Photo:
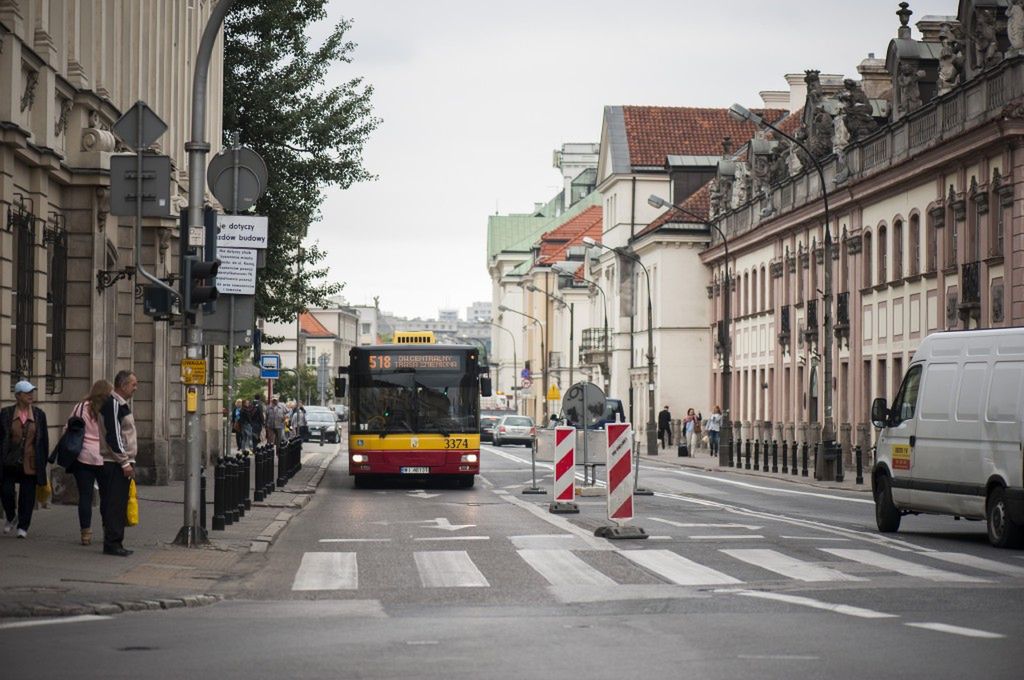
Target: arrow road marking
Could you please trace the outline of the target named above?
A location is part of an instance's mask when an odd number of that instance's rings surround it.
[[[426,520],[422,522],[428,524],[432,522],[437,524],[436,526],[426,527],[424,528],[429,528],[443,530],[452,532],[467,528],[475,527],[475,524],[457,525],[452,525],[447,518],[436,518],[433,520]]]
[[[441,494],[429,494],[422,490],[417,490],[406,495],[411,497],[415,497],[425,499],[427,499],[439,496]]]

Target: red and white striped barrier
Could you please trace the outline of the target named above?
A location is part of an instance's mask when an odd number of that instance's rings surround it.
[[[633,472],[632,429],[629,423],[606,424],[607,448],[607,484],[608,518],[620,524],[633,519]]]
[[[554,479],[554,500],[558,502],[571,503],[575,501],[575,470],[576,428],[560,426],[555,428]]]

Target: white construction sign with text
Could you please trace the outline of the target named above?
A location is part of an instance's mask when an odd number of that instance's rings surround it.
[[[217,256],[221,263],[216,276],[216,288],[220,294],[254,295],[257,269],[257,250],[245,248],[227,248],[218,246]]]
[[[266,249],[268,245],[268,217],[264,216],[240,215],[222,215],[217,215],[217,243],[218,247],[258,249]]]

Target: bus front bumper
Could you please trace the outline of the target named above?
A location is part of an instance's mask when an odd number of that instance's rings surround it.
[[[425,475],[479,474],[479,451],[437,451],[433,452],[417,451],[369,451],[363,450],[349,454],[349,475],[369,474],[396,475],[410,474]]]

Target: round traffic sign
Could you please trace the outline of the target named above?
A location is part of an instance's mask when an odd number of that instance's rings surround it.
[[[606,395],[598,386],[588,382],[581,382],[573,385],[566,391],[562,404],[562,410],[567,422],[578,427],[592,427],[600,421],[604,413]]]
[[[208,184],[212,193],[227,211],[231,213],[243,212],[251,207],[267,188],[268,176],[267,167],[261,156],[249,147],[223,148],[211,161],[208,167]],[[237,169],[237,193],[235,183]]]

